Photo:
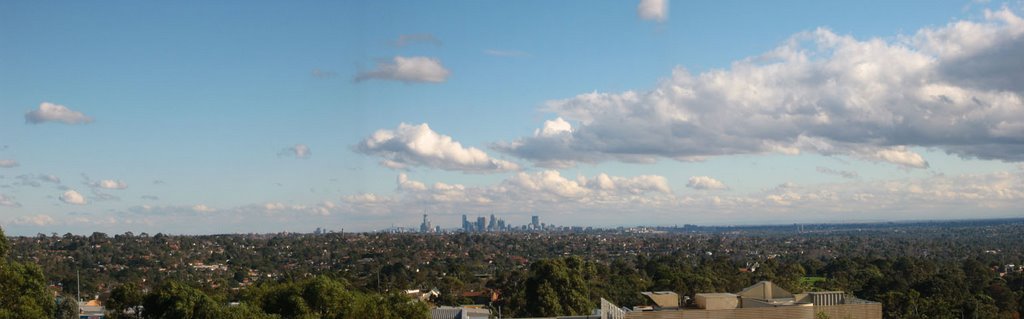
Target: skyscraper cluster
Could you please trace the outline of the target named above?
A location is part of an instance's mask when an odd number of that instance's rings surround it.
[[[530,224],[515,226],[508,224],[505,220],[494,215],[490,214],[489,218],[485,216],[478,216],[475,221],[470,220],[467,214],[463,214],[460,231],[473,233],[496,232],[523,231],[539,231],[560,230],[559,226],[545,224],[540,222],[539,216],[531,216]],[[422,222],[419,227],[419,233],[440,233],[444,232],[441,226],[433,226],[427,214],[423,214]],[[405,231],[416,231],[413,229],[405,228]],[[399,228],[398,232],[404,232]]]
[[[508,224],[504,219],[497,217],[492,213],[489,218],[482,216],[478,216],[475,222],[470,221],[469,217],[463,213],[461,229],[465,232],[490,232],[513,231],[540,230],[544,229],[544,225],[539,222],[539,216],[532,216],[531,224],[523,225],[518,227]]]

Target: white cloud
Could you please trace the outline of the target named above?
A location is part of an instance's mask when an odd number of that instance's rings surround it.
[[[358,74],[354,79],[358,82],[372,79],[391,80],[400,81],[408,83],[418,82],[423,83],[438,83],[445,82],[451,72],[444,67],[438,59],[426,57],[408,57],[396,56],[391,61],[378,63],[376,69]]]
[[[18,202],[16,202],[14,198],[10,196],[4,194],[0,194],[0,206],[9,207],[19,207],[22,205]]]
[[[977,217],[1015,216],[1018,212],[1019,201],[1024,200],[1024,173],[999,172],[979,175],[937,176],[876,181],[852,179],[842,183],[802,185],[787,183],[764,191],[747,193],[695,192],[676,194],[669,189],[667,180],[660,176],[619,177],[601,174],[591,177],[568,178],[553,170],[534,172],[521,172],[493,185],[469,186],[437,182],[431,185],[401,175],[397,183],[420,185],[415,187],[399,187],[400,191],[394,196],[366,193],[345,197],[343,206],[353,213],[365,211],[372,215],[395,214],[415,220],[414,212],[427,211],[441,213],[479,212],[516,213],[523,215],[539,214],[571,224],[597,224],[599,220],[612,220],[619,224],[631,225],[670,218],[707,222],[745,221],[755,223],[784,220],[812,220],[818,222],[864,220],[890,220],[895,216],[902,218],[963,218],[964,214]],[[687,187],[701,189],[721,189],[727,186],[712,178],[694,175]]]
[[[100,188],[105,189],[126,189],[128,185],[124,182],[119,180],[113,180],[108,179],[104,180],[101,180],[97,182],[91,184],[91,186]]]
[[[304,159],[311,157],[311,150],[307,145],[303,144],[296,144],[296,145],[283,149],[277,154],[280,156],[294,156],[295,158]]]
[[[557,136],[565,134],[571,134],[572,130],[571,124],[560,117],[559,117],[554,120],[549,120],[545,121],[543,126],[541,129],[535,130],[534,135],[544,137],[550,137]]]
[[[391,199],[385,196],[381,196],[376,194],[370,193],[359,193],[361,194],[350,195],[342,197],[343,201],[350,203],[374,203],[391,202]]]
[[[911,151],[907,151],[905,147],[896,147],[894,148],[890,148],[877,150],[873,154],[869,154],[868,157],[871,158],[900,165],[909,168],[929,168],[929,163],[923,159],[921,155]]]
[[[666,20],[668,16],[668,12],[669,0],[641,0],[637,7],[637,13],[640,18],[647,20],[662,22]]]
[[[391,168],[404,168],[410,166],[423,166],[448,170],[478,173],[499,172],[516,170],[520,167],[512,162],[492,158],[484,152],[476,148],[470,147],[463,147],[461,143],[453,140],[450,136],[442,135],[434,131],[426,124],[413,125],[402,123],[394,130],[379,130],[356,146],[357,150],[365,154],[378,156],[384,159],[382,165]]]
[[[1024,174],[1003,172],[997,172],[989,174],[949,176],[937,175],[925,178],[872,181],[817,185],[802,187],[776,188],[764,196],[768,203],[792,207],[787,211],[799,211],[805,209],[837,212],[841,211],[874,212],[876,218],[892,218],[887,212],[912,212],[918,215],[933,218],[963,217],[964,212],[979,211],[990,214],[997,211],[1007,211],[1017,206],[1013,202],[1024,199]]]
[[[4,160],[0,160],[0,168],[11,168],[16,167],[20,165],[16,160],[8,159],[2,159]]]
[[[546,103],[544,110],[571,124],[571,134],[540,134],[550,127],[547,123],[532,136],[497,144],[494,148],[546,167],[559,167],[607,161],[651,162],[661,158],[685,160],[727,155],[775,153],[798,154],[805,152],[892,163],[908,168],[929,168],[927,160],[913,151],[913,147],[935,148],[962,156],[1024,162],[1024,76],[1024,22],[1006,9],[989,13],[984,21],[958,21],[942,27],[924,29],[909,37],[859,40],[823,29],[798,34],[765,54],[734,62],[728,69],[711,70],[695,75],[679,67],[652,89],[617,93],[592,92]]]
[[[626,177],[610,176],[605,173],[601,173],[593,178],[579,177],[576,179],[583,185],[591,189],[602,191],[614,191],[626,194],[639,194],[651,192],[656,193],[669,194],[672,192],[667,180],[664,176],[652,175],[642,175],[634,177]]]
[[[32,226],[45,226],[54,224],[55,219],[48,215],[38,214],[39,215],[20,216],[16,218],[11,223],[15,225]]]
[[[208,213],[216,211],[216,209],[206,206],[208,205],[202,204],[197,204],[191,207],[191,208],[194,212],[203,213]]]
[[[80,124],[91,123],[93,119],[80,112],[74,111],[64,106],[47,102],[44,102],[39,105],[38,109],[30,111],[25,114],[26,123],[37,124],[48,122],[59,122],[67,124]]]
[[[52,183],[59,184],[61,183],[61,179],[58,177],[54,175],[46,174],[42,174],[38,176],[39,179],[43,181]]]
[[[71,204],[78,205],[82,205],[86,204],[86,199],[81,194],[74,190],[67,190],[60,196],[60,200],[66,203]]]
[[[400,174],[397,183],[402,197],[397,201],[392,201],[387,204],[410,209],[419,205],[450,207],[458,205],[482,209],[496,210],[507,209],[520,210],[526,206],[542,203],[562,207],[570,207],[574,205],[619,205],[631,202],[648,202],[662,200],[673,196],[667,180],[663,176],[645,175],[630,177],[610,176],[604,173],[591,177],[580,176],[574,179],[565,177],[555,170],[547,170],[532,173],[519,172],[495,185],[472,187],[459,184],[449,184],[438,181],[432,185],[410,179],[406,174]]]
[[[690,177],[686,186],[690,188],[701,190],[714,190],[725,189],[728,187],[720,181],[710,177],[706,176],[694,176]]]
[[[414,181],[409,179],[407,174],[401,172],[397,178],[398,190],[403,190],[422,191],[427,189],[426,185],[422,182]]]
[[[518,173],[508,180],[506,184],[514,186],[519,189],[531,192],[542,192],[549,193],[568,198],[585,196],[592,191],[587,188],[581,183],[562,177],[558,171],[551,170],[547,170],[534,174],[529,174],[524,172]]]
[[[264,208],[271,211],[274,210],[282,210],[286,208],[286,206],[282,203],[277,202],[275,203],[268,203],[264,204]]]
[[[143,228],[194,233],[309,231],[312,225],[346,224],[346,230],[366,230],[389,225],[415,225],[425,209],[442,227],[458,227],[458,214],[497,214],[515,226],[527,223],[530,215],[540,215],[548,224],[611,226],[649,224],[697,223],[702,224],[752,224],[794,221],[808,222],[865,221],[923,219],[1017,217],[1024,194],[1024,172],[1014,169],[1010,172],[949,176],[939,175],[872,181],[857,179],[843,180],[839,183],[799,185],[788,183],[766,190],[747,193],[709,191],[673,193],[663,176],[614,176],[606,174],[570,177],[555,171],[521,172],[497,182],[481,185],[464,185],[435,181],[427,183],[400,176],[395,183],[420,186],[402,188],[391,194],[360,193],[340,197],[339,201],[300,203],[269,201],[214,210],[204,205],[186,206],[136,206],[112,215],[70,213],[55,219],[61,225],[84,225],[98,229],[112,225],[133,225]]]

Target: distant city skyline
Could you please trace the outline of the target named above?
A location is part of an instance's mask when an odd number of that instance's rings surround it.
[[[603,227],[647,225],[732,225],[1021,217],[1024,184],[1024,2],[956,1],[731,2],[577,1],[368,2],[124,3],[0,2],[0,158],[0,225],[8,235],[142,232],[180,234],[310,232],[318,228],[355,232],[417,226],[428,213],[432,225],[462,226],[462,216],[499,216],[509,225],[531,224],[535,214],[550,224]]]

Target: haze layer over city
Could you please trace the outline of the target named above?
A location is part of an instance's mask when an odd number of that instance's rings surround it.
[[[536,216],[549,225],[590,227],[831,223],[1019,218],[1024,195],[1024,7],[1020,1],[798,1],[784,2],[552,1],[394,2],[388,1],[200,3],[150,2],[107,3],[0,2],[0,223],[7,235],[119,233],[211,234],[418,229],[427,213],[434,230],[465,230],[463,217],[494,216],[522,230]]]

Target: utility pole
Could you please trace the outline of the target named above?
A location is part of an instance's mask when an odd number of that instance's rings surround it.
[[[76,297],[76,306],[78,302],[81,302],[80,291],[80,271],[76,269]]]

